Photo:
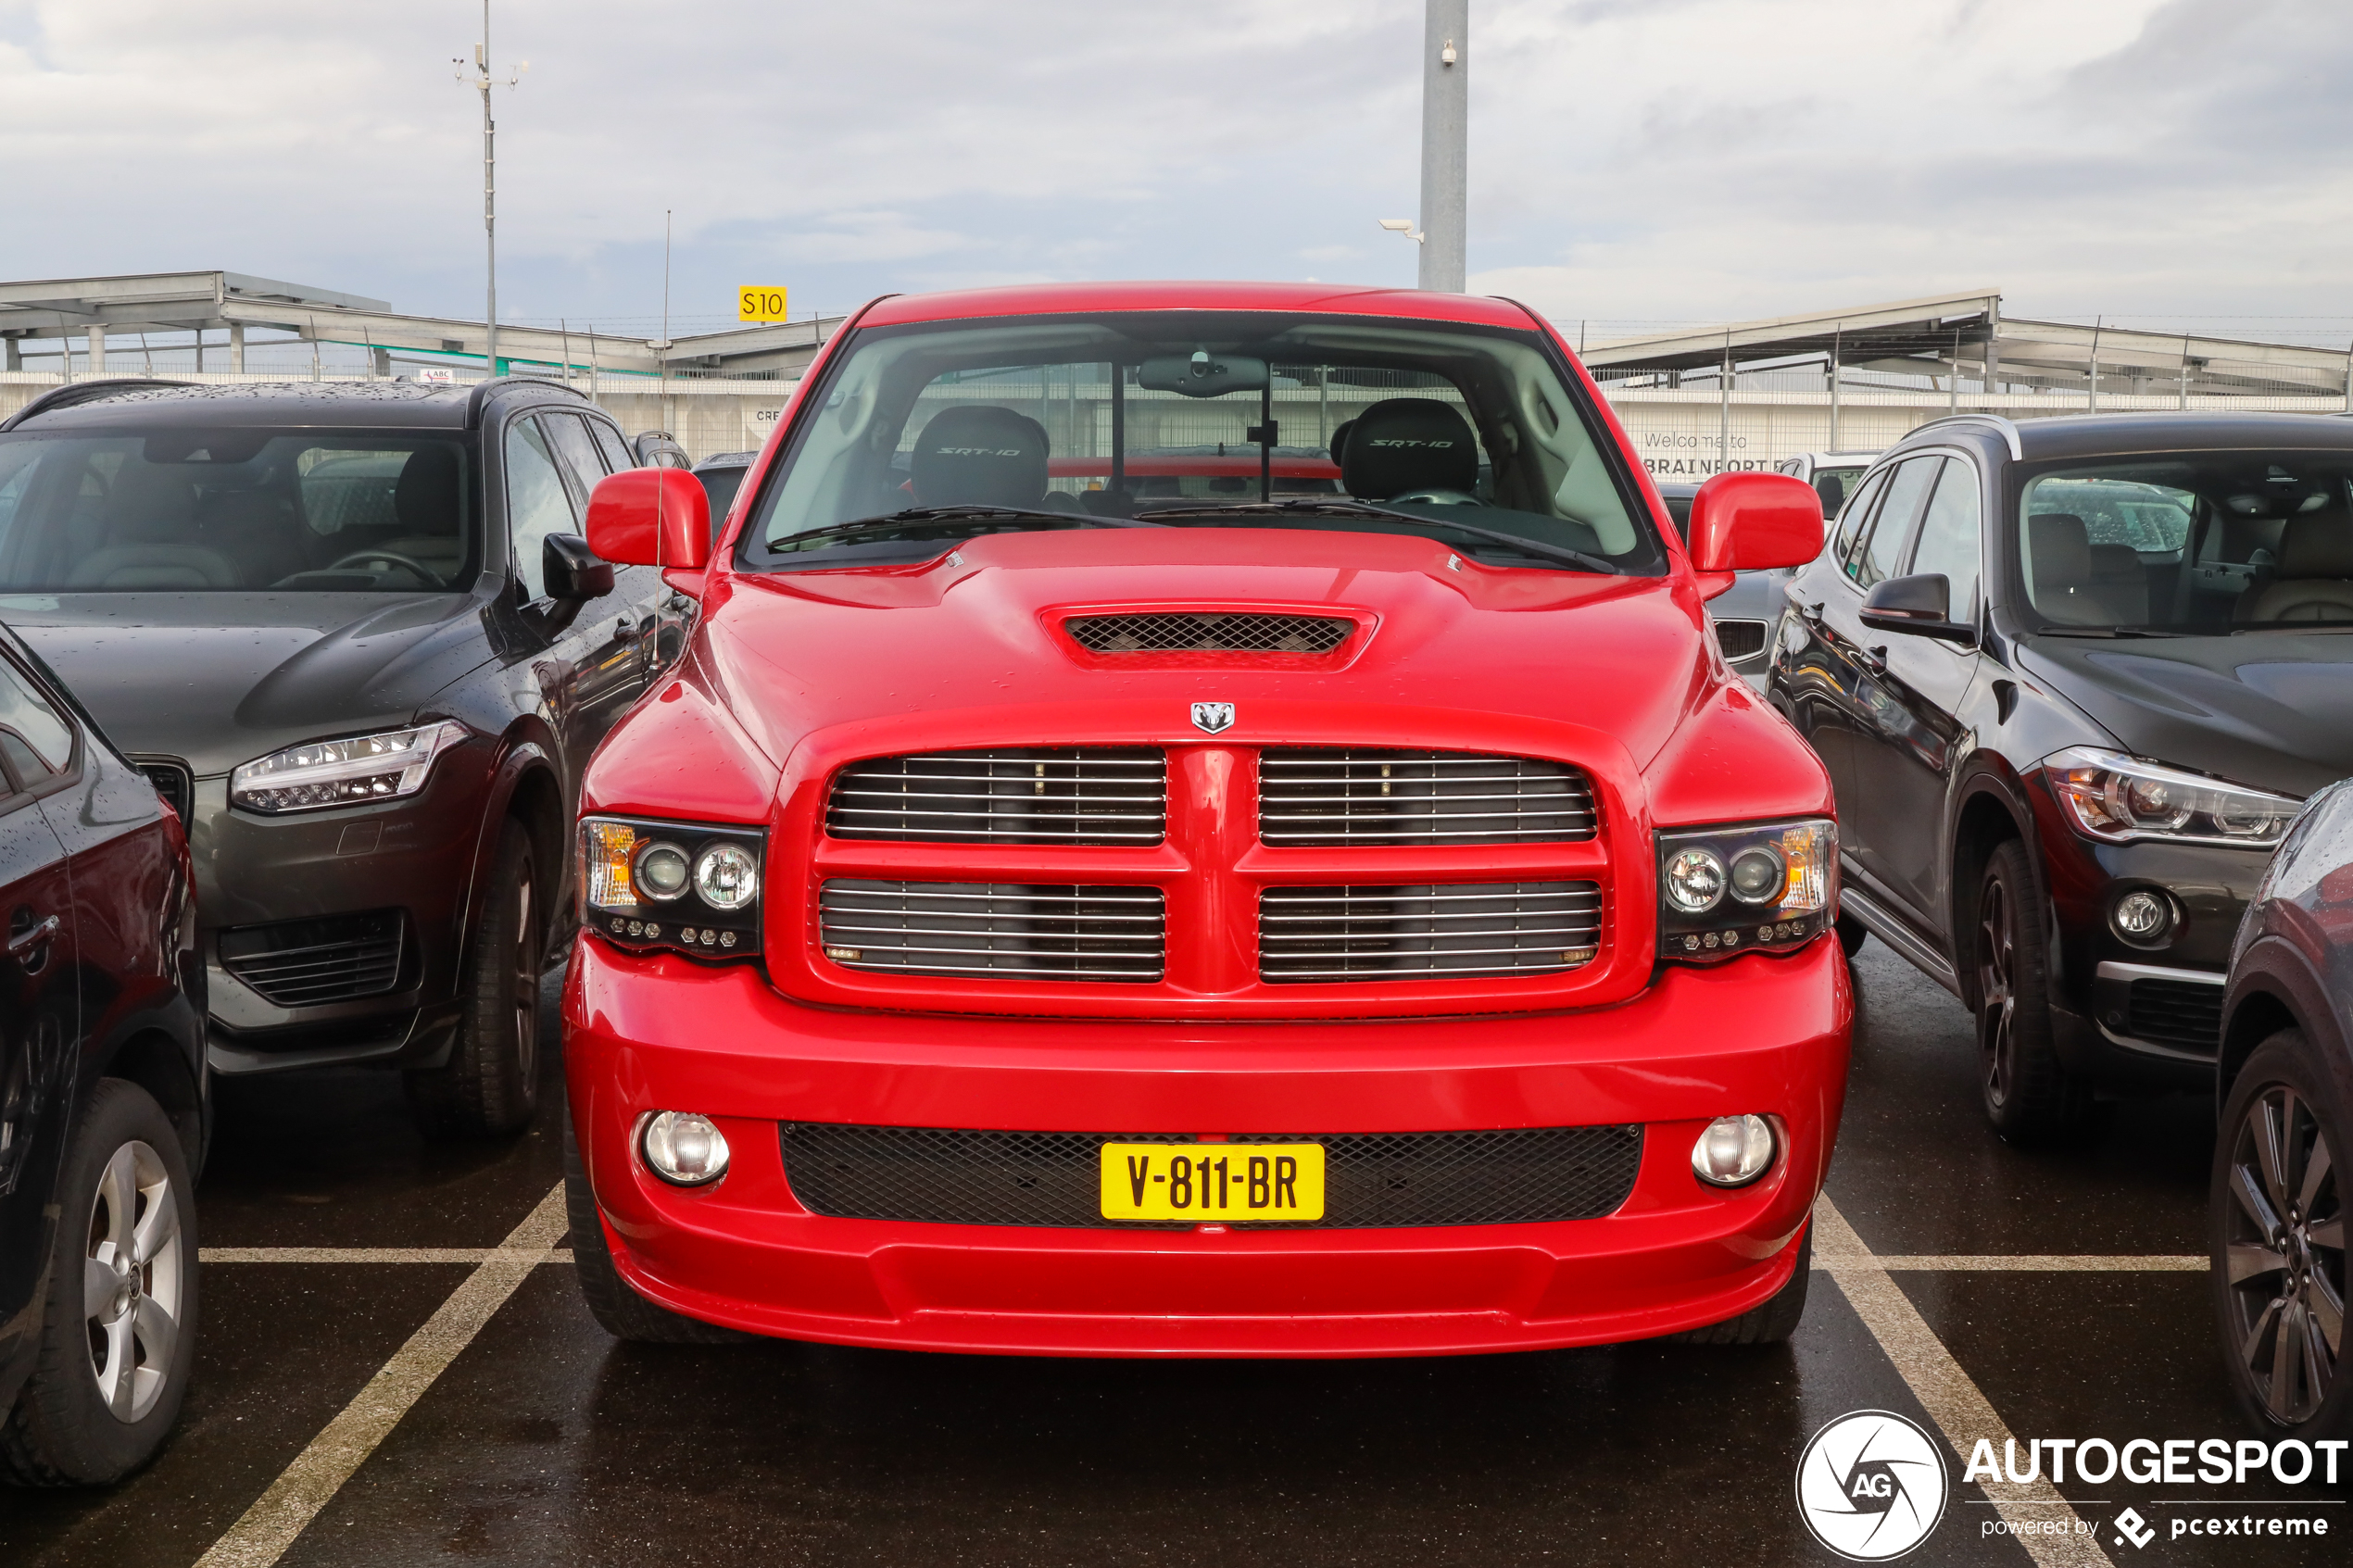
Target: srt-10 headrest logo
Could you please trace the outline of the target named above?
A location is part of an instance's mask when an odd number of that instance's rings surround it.
[[[1367,443],[1369,446],[1375,448],[1391,447],[1404,448],[1450,449],[1454,444],[1449,439],[1387,438],[1374,438]]]
[[[937,456],[1008,458],[1023,456],[1025,448],[988,448],[965,446],[962,447],[945,447],[934,449]]]

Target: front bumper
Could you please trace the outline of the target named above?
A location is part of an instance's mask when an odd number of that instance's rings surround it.
[[[586,937],[576,947],[563,1003],[568,1092],[582,1154],[618,1270],[648,1299],[698,1319],[780,1337],[938,1350],[1097,1355],[1353,1356],[1524,1349],[1639,1339],[1722,1322],[1763,1302],[1786,1282],[1836,1134],[1845,1085],[1853,998],[1836,942],[1825,939],[1793,956],[1751,956],[1709,969],[1668,969],[1630,1002],[1578,1013],[1437,1021],[1221,1024],[1023,1020],[812,1010],[784,999],[750,964],[707,967],[679,957],[623,955]],[[877,1126],[1210,1135],[1376,1133],[1644,1123],[1643,1155],[1629,1198],[1602,1220],[1427,1228],[1151,1231],[888,1222],[812,1215],[793,1197],[777,1129],[786,1120]],[[735,1155],[727,1176],[708,1189],[673,1189],[648,1174],[630,1146],[635,1118],[656,1108],[699,1111],[720,1123]],[[1786,1148],[1765,1179],[1730,1194],[1703,1186],[1690,1170],[1690,1149],[1707,1120],[1744,1110],[1779,1116]]]

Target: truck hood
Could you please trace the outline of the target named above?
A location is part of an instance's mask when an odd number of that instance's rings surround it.
[[[2127,752],[2265,789],[2303,797],[2353,772],[2353,633],[2263,632],[2233,636],[2119,641],[2040,635],[2022,647],[2023,662],[2111,734]]]
[[[406,722],[425,699],[486,659],[479,603],[465,595],[181,593],[78,594],[0,596],[0,615],[58,673],[119,746],[132,753],[179,757],[199,776],[222,773],[243,762],[299,741]]]
[[[923,566],[726,576],[707,604],[702,655],[732,696],[729,706],[771,759],[782,764],[800,736],[842,724],[952,710],[1134,704],[1183,728],[1192,701],[1296,703],[1302,696],[1341,704],[1381,704],[1576,722],[1617,736],[1638,768],[1646,765],[1710,686],[1701,603],[1688,580],[1483,567],[1428,539],[1303,530],[1161,528],[984,536]],[[1242,609],[1349,614],[1372,629],[1333,656],[1089,656],[1066,638],[1063,620],[1078,613]]]

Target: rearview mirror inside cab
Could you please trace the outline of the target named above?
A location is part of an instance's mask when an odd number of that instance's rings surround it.
[[[1857,615],[1864,626],[1884,631],[1926,636],[1969,646],[1977,642],[1976,628],[1950,618],[1949,582],[1944,573],[1926,573],[1883,580],[1869,592]]]
[[[684,469],[642,468],[612,473],[596,484],[590,498],[585,529],[587,546],[601,560],[625,565],[648,565],[685,571],[698,571],[708,563],[711,543],[708,495],[700,482]]]
[[[1194,397],[1209,397],[1238,391],[1257,391],[1269,386],[1269,366],[1264,359],[1214,354],[1202,349],[1189,357],[1166,356],[1144,359],[1139,367],[1139,385],[1147,390],[1173,392]]]
[[[1791,476],[1743,471],[1717,475],[1701,485],[1692,502],[1687,545],[1694,571],[1708,575],[1806,565],[1821,552],[1825,521],[1819,497],[1809,485]]]

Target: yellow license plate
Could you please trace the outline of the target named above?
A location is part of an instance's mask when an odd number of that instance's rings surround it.
[[[1321,1220],[1325,1211],[1325,1149],[1317,1144],[1219,1144],[1104,1143],[1100,1155],[1101,1215],[1110,1220],[1290,1223]]]

